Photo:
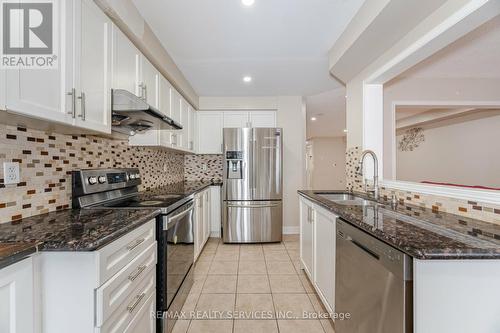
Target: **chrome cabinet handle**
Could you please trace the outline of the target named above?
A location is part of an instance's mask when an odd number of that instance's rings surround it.
[[[145,241],[145,238],[140,238],[142,239],[138,239],[132,244],[127,245],[127,250],[131,251],[141,244]]]
[[[141,274],[147,267],[147,265],[139,265],[135,273],[128,276],[128,278],[130,281],[134,281],[137,277],[141,275]]]
[[[143,87],[143,83],[141,82],[139,83],[138,84],[138,92],[139,96],[138,97],[142,99],[143,99],[143,94],[144,92]]]
[[[146,294],[147,293],[143,293],[141,294],[136,296],[134,302],[128,306],[127,307],[127,311],[128,309],[129,313],[132,313],[134,310],[145,296]]]
[[[67,93],[68,96],[71,96],[71,111],[67,113],[70,114],[71,114],[73,119],[74,118],[76,117],[76,89],[74,88],[72,88],[70,92]]]
[[[81,100],[81,114],[79,116],[84,122],[86,119],[86,96],[84,92],[81,92],[81,93],[80,97],[77,98]]]
[[[175,138],[175,142],[174,140],[172,143],[173,146],[177,146],[177,134],[172,134],[172,138]]]
[[[144,100],[147,101],[147,85],[145,84],[143,85],[144,95]]]

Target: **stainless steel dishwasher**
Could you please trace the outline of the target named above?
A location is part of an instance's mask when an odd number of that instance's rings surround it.
[[[408,333],[413,332],[412,279],[412,259],[407,255],[346,222],[339,219],[337,223],[336,248],[336,279],[335,312],[340,313],[349,313],[351,319],[335,320],[335,332],[340,333]]]

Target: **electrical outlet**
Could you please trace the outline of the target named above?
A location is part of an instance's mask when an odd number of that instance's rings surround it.
[[[4,162],[3,166],[4,174],[4,183],[5,185],[12,184],[16,184],[20,182],[20,172],[19,163],[17,162]]]
[[[207,164],[202,164],[202,169],[203,171],[207,171]]]
[[[168,168],[167,164],[164,164],[163,166],[163,170],[164,172],[168,172]]]

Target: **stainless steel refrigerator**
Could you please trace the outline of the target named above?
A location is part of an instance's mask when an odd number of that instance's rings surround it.
[[[246,243],[279,242],[282,238],[282,197],[283,189],[282,183],[283,153],[282,128],[224,128],[223,133],[224,174],[223,179],[223,241],[227,243]]]

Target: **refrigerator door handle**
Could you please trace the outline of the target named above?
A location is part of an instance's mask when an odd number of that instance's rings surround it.
[[[267,204],[263,205],[253,204],[246,205],[242,204],[227,204],[227,207],[232,208],[267,208],[278,207],[279,205],[279,203],[275,203],[273,204]]]
[[[252,129],[251,144],[252,157],[251,160],[252,165],[251,168],[251,173],[252,177],[251,182],[252,199],[255,199],[256,185],[256,175],[255,177],[256,169],[255,157],[256,155],[256,147],[255,149],[256,144],[255,131],[256,130]]]

